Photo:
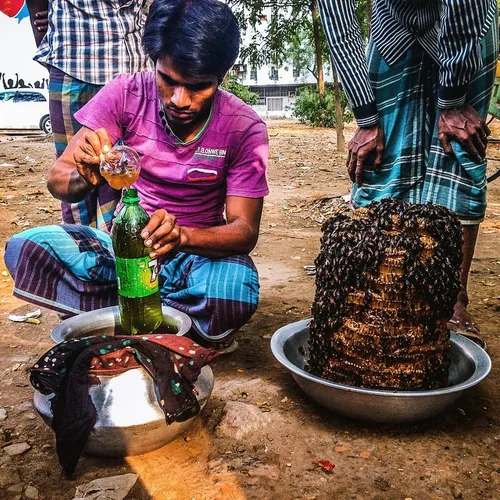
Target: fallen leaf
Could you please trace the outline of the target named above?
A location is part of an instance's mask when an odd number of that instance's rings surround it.
[[[325,460],[326,461],[322,461],[312,462],[312,463],[314,466],[319,467],[324,471],[330,474],[335,467],[335,465],[329,461]]]
[[[27,318],[24,322],[26,323],[37,324],[37,325],[41,323],[41,321],[39,319],[35,318]]]
[[[272,409],[270,404],[266,402],[256,402],[256,404],[262,412],[270,412],[271,410]]]

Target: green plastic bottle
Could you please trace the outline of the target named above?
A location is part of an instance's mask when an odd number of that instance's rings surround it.
[[[122,198],[123,206],[115,220],[112,232],[112,241],[115,254],[121,324],[125,334],[131,335],[152,333],[162,324],[162,314],[158,280],[158,261],[149,257],[150,249],[145,246],[141,233],[150,218],[144,209],[139,205],[140,200],[135,189],[125,189]]]

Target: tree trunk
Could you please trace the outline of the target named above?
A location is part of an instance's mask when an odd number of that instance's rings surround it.
[[[370,37],[371,27],[372,6],[372,0],[366,0],[366,5],[367,25],[367,29],[368,27],[367,34],[368,38]]]
[[[321,46],[320,39],[320,21],[318,8],[316,0],[311,3],[311,9],[313,25],[314,38],[315,52],[317,71],[317,80],[318,92],[320,96],[323,96],[325,91],[324,80],[323,67]]]
[[[337,74],[335,70],[332,61],[332,67],[334,83],[335,110],[335,124],[337,139],[337,152],[345,152],[345,140],[343,130],[344,130],[343,123],[343,118],[341,102],[341,93]]]

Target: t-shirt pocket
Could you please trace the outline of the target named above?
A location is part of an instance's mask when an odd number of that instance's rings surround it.
[[[218,180],[221,174],[220,170],[213,168],[193,167],[188,169],[187,174],[187,179],[189,183],[203,183],[214,182]]]

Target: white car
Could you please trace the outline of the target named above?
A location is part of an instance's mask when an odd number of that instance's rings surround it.
[[[48,134],[52,131],[49,113],[48,92],[40,89],[13,89],[0,92],[0,129],[40,129]]]

